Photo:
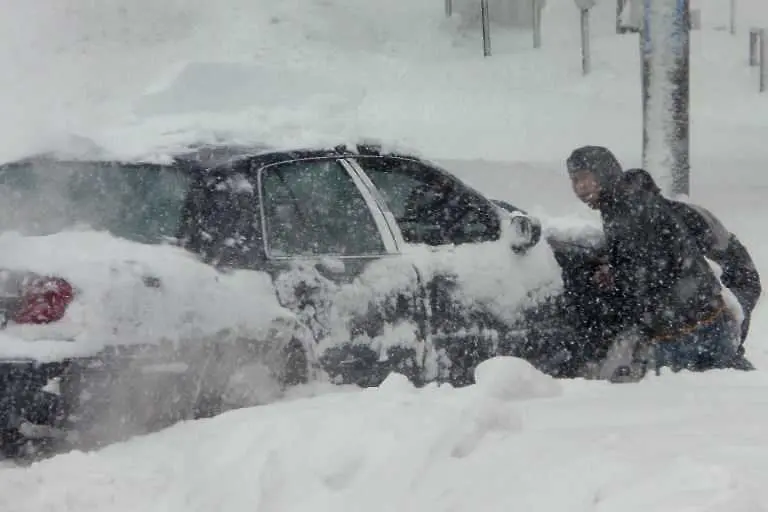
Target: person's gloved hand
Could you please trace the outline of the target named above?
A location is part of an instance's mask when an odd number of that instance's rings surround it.
[[[615,285],[613,273],[609,264],[601,264],[595,271],[592,276],[592,281],[600,290],[605,291],[613,289]]]

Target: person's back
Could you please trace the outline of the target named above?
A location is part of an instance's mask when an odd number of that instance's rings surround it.
[[[724,286],[731,290],[738,300],[742,308],[744,316],[741,339],[742,345],[746,339],[748,333],[751,315],[762,292],[762,288],[759,273],[748,251],[735,234],[728,231],[716,217],[706,209],[700,206],[688,203],[666,199],[673,209],[683,220],[692,232],[707,257],[721,267],[722,271],[720,279]]]
[[[717,313],[723,306],[717,279],[699,252],[685,228],[661,198],[648,194],[623,194],[617,191],[613,205],[601,211],[605,227],[607,244],[613,266],[617,268],[615,280],[618,288],[624,288],[623,295],[627,303],[622,307],[631,320],[645,324],[653,338],[666,338]]]
[[[704,254],[711,259],[727,250],[729,239],[731,234],[719,220],[709,210],[697,205],[664,197],[660,192],[655,192],[667,202],[674,214],[678,215]]]
[[[719,265],[722,269],[721,282],[736,296],[743,310],[744,318],[741,328],[741,345],[746,340],[752,312],[762,292],[760,277],[756,267],[747,250],[737,237],[732,233],[706,208],[686,202],[664,198],[652,177],[647,171],[640,169],[632,169],[625,172],[631,193],[637,193],[637,190],[642,189],[660,197],[669,204],[674,214],[680,218],[706,257]],[[739,352],[744,353],[741,346]]]

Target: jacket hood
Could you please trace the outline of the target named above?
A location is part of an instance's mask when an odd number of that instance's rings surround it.
[[[599,146],[585,146],[575,149],[568,158],[566,164],[569,174],[579,171],[587,170],[592,172],[603,189],[611,189],[622,176],[622,167],[613,153],[605,147]]]

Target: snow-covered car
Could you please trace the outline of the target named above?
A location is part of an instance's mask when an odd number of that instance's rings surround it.
[[[118,161],[37,156],[0,166],[0,197],[5,213],[0,224],[0,310],[3,322],[0,332],[0,427],[7,448],[33,437],[59,437],[69,432],[112,438],[275,398],[287,387],[317,380],[366,386],[379,384],[390,371],[403,373],[416,384],[441,381],[460,386],[472,382],[475,365],[495,355],[515,355],[554,375],[569,375],[578,343],[569,311],[568,276],[580,274],[569,243],[543,242],[540,222],[506,202],[494,202],[438,166],[417,157],[362,145],[294,151],[203,145],[160,161]]]

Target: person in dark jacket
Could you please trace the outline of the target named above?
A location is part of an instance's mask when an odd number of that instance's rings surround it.
[[[598,375],[613,380],[636,380],[643,376],[648,365],[654,368],[669,367],[676,371],[686,369],[698,371],[727,367],[734,358],[738,339],[734,324],[726,313],[720,283],[687,229],[660,197],[649,192],[629,193],[626,178],[616,158],[608,149],[598,146],[584,146],[573,151],[566,162],[574,193],[588,206],[599,211],[602,217],[606,243],[606,262],[594,277],[604,287],[614,289],[616,316],[622,320],[618,333]]]
[[[720,266],[722,270],[720,278],[723,285],[730,289],[739,301],[744,315],[741,327],[741,342],[738,349],[739,355],[745,354],[743,346],[748,334],[751,316],[762,292],[760,277],[755,264],[746,248],[734,234],[725,228],[723,224],[709,211],[701,206],[665,198],[661,195],[661,191],[650,173],[642,169],[630,169],[625,173],[629,182],[631,193],[642,190],[662,197],[672,210],[684,223],[705,255]]]

